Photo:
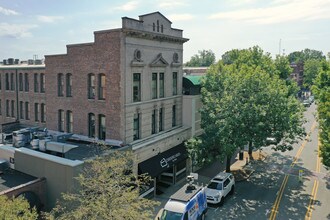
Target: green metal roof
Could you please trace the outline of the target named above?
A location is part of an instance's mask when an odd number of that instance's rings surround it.
[[[200,85],[200,79],[203,77],[199,75],[187,75],[183,76],[183,77],[189,80],[192,84],[196,86],[196,85]]]

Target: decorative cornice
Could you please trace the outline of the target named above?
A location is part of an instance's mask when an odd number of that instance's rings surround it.
[[[178,43],[184,43],[190,40],[186,38],[172,36],[161,34],[154,33],[131,29],[123,29],[123,33],[125,33],[127,37],[128,36],[138,38],[140,38],[152,40],[162,41]]]

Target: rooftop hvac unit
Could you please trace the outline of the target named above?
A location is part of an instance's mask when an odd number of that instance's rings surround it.
[[[58,142],[64,142],[74,134],[72,133],[60,133],[56,134],[49,134],[52,136],[52,140]]]
[[[78,147],[79,146],[75,145],[63,143],[51,141],[45,143],[45,150],[53,152],[61,153],[64,154],[70,150]]]
[[[18,63],[19,65],[19,59],[15,59],[14,63],[17,65]]]
[[[28,65],[33,65],[34,64],[34,60],[30,59],[28,61]]]
[[[7,60],[5,58],[3,61],[3,65],[7,65]]]
[[[8,58],[8,65],[13,65],[14,63],[14,58]]]
[[[41,65],[42,64],[42,60],[41,59],[37,59],[37,61],[36,59],[34,64],[37,65]]]

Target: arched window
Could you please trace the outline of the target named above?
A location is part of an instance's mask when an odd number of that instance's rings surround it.
[[[23,91],[23,73],[19,73],[19,91]]]
[[[44,122],[42,123],[46,122],[46,106],[43,102],[41,105],[41,122]]]
[[[28,120],[30,119],[30,107],[29,102],[25,102],[25,119]]]
[[[105,98],[105,84],[106,78],[105,80],[105,75],[101,73],[100,75],[99,73],[98,85],[99,83],[98,88],[98,96],[99,100],[104,100]]]
[[[72,97],[72,75],[71,73],[67,73],[66,76],[66,97]]]
[[[29,78],[28,73],[25,73],[24,78],[25,92],[28,92],[29,90]]]
[[[93,73],[89,73],[91,74],[88,74],[88,99],[94,99],[95,97],[95,75]]]
[[[58,76],[58,80],[57,78],[58,84],[58,96],[63,96],[64,94],[63,88],[64,86],[64,78],[62,73],[59,73]]]
[[[38,75],[36,72],[34,75],[34,92],[39,92],[39,88]]]
[[[156,26],[154,22],[153,24],[153,31],[155,31],[155,26]]]
[[[13,100],[11,100],[11,117],[15,117],[15,101]]]
[[[95,138],[95,115],[93,113],[89,113],[88,116],[88,136],[94,138]]]
[[[58,109],[58,131],[63,132],[64,132],[64,110],[60,109],[59,111]]]
[[[6,73],[5,76],[5,89],[8,90],[10,89],[10,87],[9,84],[10,86],[9,79],[9,73]]]
[[[42,73],[40,75],[40,91],[41,93],[45,93],[45,75],[46,74]]]
[[[15,90],[15,86],[14,73],[11,73],[10,78],[10,88],[13,92]]]
[[[67,113],[67,118],[66,116],[67,124],[66,122],[67,131],[68,133],[72,133],[73,131],[73,116],[72,111],[68,110]]]
[[[9,111],[10,107],[10,100],[7,99],[6,102],[6,117],[10,117],[10,109]]]
[[[98,135],[100,140],[105,140],[106,138],[106,119],[105,115],[100,114],[99,117],[99,135]]]
[[[39,120],[39,103],[35,103],[35,121],[38,122]]]
[[[23,110],[24,102],[22,101],[20,101],[19,106],[19,110],[20,116],[19,117],[20,119],[24,119],[24,111],[23,113],[24,108]]]

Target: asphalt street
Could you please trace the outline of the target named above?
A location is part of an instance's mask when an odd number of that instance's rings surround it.
[[[293,151],[283,152],[276,152],[268,148],[263,149],[268,155],[267,159],[263,161],[256,161],[248,165],[250,168],[255,170],[248,180],[236,184],[236,190],[234,194],[226,199],[224,205],[220,207],[216,206],[210,207],[207,217],[207,219],[281,219],[285,220],[290,219],[330,219],[330,172],[324,168],[318,155],[318,125],[315,118],[316,110],[315,104],[313,104],[305,112],[306,121],[305,126],[307,134],[306,138],[295,144]]]

